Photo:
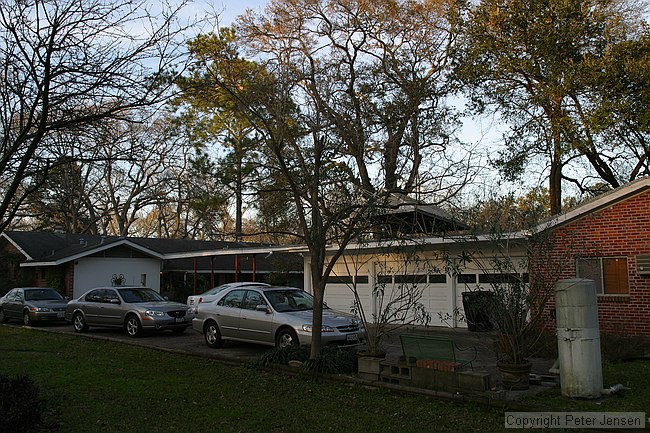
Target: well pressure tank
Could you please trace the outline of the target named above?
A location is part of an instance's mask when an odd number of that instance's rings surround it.
[[[602,370],[597,300],[594,281],[585,279],[568,279],[557,282],[555,290],[558,354],[561,390],[564,396],[582,398],[596,398],[600,396],[603,387]]]

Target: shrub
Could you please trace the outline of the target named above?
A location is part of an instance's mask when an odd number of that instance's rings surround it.
[[[601,343],[601,349],[604,359],[611,362],[618,362],[635,359],[643,356],[650,351],[650,339],[636,336],[622,335],[611,333],[601,333],[600,337]]]
[[[303,369],[306,371],[330,374],[344,374],[355,373],[358,366],[356,352],[354,349],[340,347],[333,345],[323,346],[320,356],[315,359],[309,359],[310,353],[309,347],[305,346],[289,346],[282,348],[274,348],[264,353],[260,358],[259,362],[265,366],[276,364],[284,365],[288,365],[290,361],[295,360],[303,362]]]
[[[39,388],[32,379],[26,376],[20,376],[13,378],[4,375],[0,375],[0,431],[5,432],[24,432],[45,431],[44,426],[44,416],[46,408],[46,403],[39,395]]]
[[[314,372],[330,374],[348,374],[356,372],[358,365],[356,351],[349,348],[344,348],[332,345],[323,347],[320,355],[315,359],[307,359],[303,365],[303,369]]]
[[[303,362],[309,358],[309,348],[305,346],[294,346],[292,345],[281,348],[276,347],[264,353],[260,359],[260,363],[265,366],[273,364],[288,365],[289,361],[296,360]]]

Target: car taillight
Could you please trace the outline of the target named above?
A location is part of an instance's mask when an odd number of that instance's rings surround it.
[[[203,302],[203,298],[201,298],[203,297],[199,298],[198,303],[199,303]]]

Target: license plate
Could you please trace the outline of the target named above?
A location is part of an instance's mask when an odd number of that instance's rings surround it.
[[[348,342],[349,341],[358,341],[358,335],[356,334],[347,334],[346,338]]]
[[[184,317],[180,318],[175,318],[175,322],[177,323],[181,323],[186,321],[186,318]]]
[[[65,313],[63,312],[57,312],[57,318],[64,318]]]

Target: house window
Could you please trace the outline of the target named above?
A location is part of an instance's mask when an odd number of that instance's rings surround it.
[[[579,258],[577,261],[577,277],[581,278],[592,279],[595,283],[597,294],[629,294],[627,258]]]

